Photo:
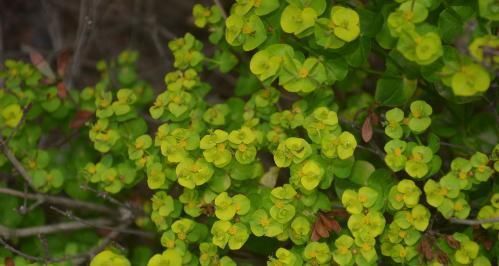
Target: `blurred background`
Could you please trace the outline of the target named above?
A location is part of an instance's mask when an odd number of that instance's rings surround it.
[[[94,83],[98,78],[98,74],[95,69],[97,61],[103,59],[110,59],[126,49],[138,50],[140,55],[139,70],[143,78],[150,82],[156,90],[164,90],[163,78],[165,73],[171,69],[171,55],[167,46],[168,41],[178,36],[182,36],[187,32],[191,32],[201,40],[205,38],[207,34],[193,25],[192,8],[196,2],[211,6],[212,1],[194,0],[0,0],[0,61],[10,58],[29,60],[30,51],[36,51],[43,55],[48,62],[55,65],[58,58],[68,56],[78,60],[73,73],[74,86],[78,88]]]

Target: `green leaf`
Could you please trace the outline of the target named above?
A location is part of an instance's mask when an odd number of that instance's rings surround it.
[[[381,104],[387,106],[397,106],[402,105],[409,100],[412,96],[415,90],[417,85],[416,81],[404,78],[392,77],[388,75],[384,75],[386,76],[379,78],[376,84],[375,100]]]
[[[368,180],[372,173],[374,172],[375,168],[372,164],[366,161],[361,160],[357,160],[353,165],[352,172],[350,178],[352,182],[362,186],[367,186],[368,184]]]

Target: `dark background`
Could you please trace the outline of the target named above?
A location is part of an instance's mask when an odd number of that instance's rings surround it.
[[[212,4],[212,1],[192,0],[32,0],[0,0],[0,59],[1,63],[7,58],[30,60],[29,53],[32,49],[40,53],[53,65],[61,53],[66,53],[78,61],[75,67],[72,79],[75,87],[81,88],[87,85],[94,84],[98,77],[95,67],[98,60],[113,58],[126,49],[134,49],[140,52],[139,69],[141,76],[152,84],[156,90],[164,90],[163,80],[165,73],[171,70],[171,54],[167,47],[168,41],[178,36],[182,36],[187,32],[193,32],[195,36],[202,40],[206,38],[206,34],[203,29],[198,29],[193,25],[192,8],[195,3]],[[227,7],[228,1],[222,1]]]

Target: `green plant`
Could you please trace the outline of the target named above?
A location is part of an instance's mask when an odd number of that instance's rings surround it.
[[[210,30],[209,42],[216,48],[213,54],[205,54],[202,43],[189,33],[168,43],[174,57],[173,70],[165,75],[165,89],[155,95],[150,85],[140,79],[136,70],[137,52],[125,51],[113,62],[99,62],[100,82],[81,90],[65,88],[58,79],[46,80],[42,72],[29,64],[8,60],[0,75],[5,85],[0,90],[0,139],[4,155],[0,155],[0,169],[10,173],[14,168],[22,178],[16,178],[13,186],[20,189],[25,181],[34,191],[46,194],[64,193],[75,199],[98,203],[101,199],[88,191],[78,189],[80,184],[89,184],[94,189],[115,195],[122,201],[145,185],[152,191],[150,199],[139,196],[138,213],[123,206],[117,223],[160,234],[163,251],[154,255],[151,249],[138,256],[143,245],[131,245],[128,251],[102,247],[89,265],[129,265],[128,256],[134,265],[257,265],[263,257],[269,265],[372,265],[376,264],[439,265],[490,265],[497,261],[499,215],[497,174],[499,170],[498,118],[496,81],[497,51],[498,5],[492,1],[398,0],[394,1],[256,0],[236,0],[227,18],[221,6],[194,6],[194,25]],[[237,77],[232,94],[215,104],[205,99],[217,93],[217,88],[203,81],[203,72],[210,69]],[[40,141],[57,129],[72,140],[59,146],[39,146]],[[97,235],[89,233],[88,241],[76,241],[74,250],[59,250],[62,255],[76,254],[96,242]],[[0,223],[14,228],[25,224],[14,214],[0,217]],[[22,265],[24,258],[10,249],[0,249],[0,254]],[[40,256],[38,262],[43,264],[43,248],[31,248],[21,240],[16,246]],[[46,215],[41,209],[30,224],[43,224]],[[15,198],[0,199],[8,206],[19,207],[22,203]]]

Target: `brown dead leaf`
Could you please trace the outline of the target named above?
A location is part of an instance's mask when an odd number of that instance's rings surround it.
[[[77,111],[72,120],[70,123],[70,128],[76,129],[80,128],[93,116],[93,112],[92,112],[85,110],[80,110],[78,111]]]

